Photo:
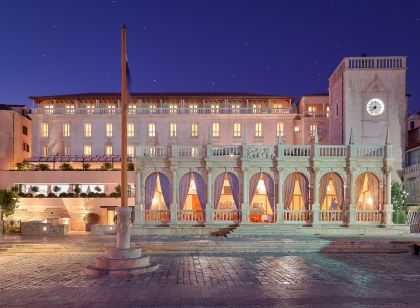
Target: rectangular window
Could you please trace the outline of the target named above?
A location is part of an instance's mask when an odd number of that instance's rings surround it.
[[[105,133],[106,137],[112,137],[113,135],[113,124],[111,123],[106,123],[105,126]]]
[[[49,123],[41,123],[41,128],[40,126],[41,133],[41,137],[47,138],[49,133],[48,124]]]
[[[105,155],[112,155],[113,151],[113,149],[112,145],[106,145],[105,148]]]
[[[172,104],[170,104],[169,107],[169,113],[172,114],[176,114],[178,109],[178,105]]]
[[[218,123],[212,123],[212,136],[215,137],[219,137],[220,135],[220,124]]]
[[[177,127],[176,123],[170,123],[170,137],[176,137],[177,135]]]
[[[280,122],[278,123],[277,124],[276,131],[276,135],[277,137],[282,136],[283,138],[284,128],[284,123]]]
[[[300,126],[294,126],[294,132],[300,132]]]
[[[73,105],[66,105],[65,108],[65,113],[68,114],[74,114],[75,106]]]
[[[127,155],[133,157],[135,156],[135,149],[134,145],[128,145],[127,148]]]
[[[232,113],[237,114],[235,113],[240,113],[240,109],[241,105],[239,104],[234,104],[230,107],[232,108]]]
[[[53,110],[54,106],[52,105],[46,105],[44,106],[45,110],[45,114],[52,114],[53,112]]]
[[[233,136],[236,137],[240,137],[241,135],[241,123],[234,123],[233,130]]]
[[[256,123],[255,126],[255,137],[262,137],[262,123]]]
[[[71,154],[70,151],[70,146],[66,145],[65,147],[64,145],[64,154],[66,155],[70,155]]]
[[[148,136],[151,137],[155,137],[156,135],[156,130],[155,123],[148,123]]]
[[[63,137],[70,137],[70,124],[68,123],[64,123],[63,126]]]
[[[326,106],[326,117],[329,117],[330,111],[330,107],[328,106]]]
[[[199,113],[198,112],[198,105],[196,104],[190,104],[189,107],[190,113],[195,114]]]
[[[135,133],[135,128],[134,123],[127,123],[127,137],[134,137]]]
[[[86,155],[91,155],[92,153],[92,149],[91,145],[85,144],[83,147],[83,154]]]
[[[252,108],[254,114],[258,114],[261,113],[261,105],[259,104],[254,104],[253,103]]]
[[[132,105],[132,104],[128,106],[128,114],[136,114],[136,105]]]
[[[93,105],[86,105],[86,113],[89,114],[93,114],[94,112],[94,110],[95,106]]]
[[[219,105],[217,104],[212,104],[211,107],[211,113],[219,113]]]
[[[92,136],[91,123],[84,123],[84,137],[88,138]]]
[[[315,124],[310,124],[309,127],[309,134],[312,138],[314,136],[317,125]]]
[[[48,156],[49,151],[48,146],[49,145],[44,145],[42,149],[42,155],[44,156]]]
[[[191,137],[198,137],[198,123],[191,123]]]
[[[115,114],[116,112],[116,106],[114,105],[108,105],[107,108],[108,113],[111,114]]]
[[[316,107],[314,106],[309,106],[308,108],[308,112],[316,112]]]
[[[29,144],[25,143],[23,143],[23,151],[25,152],[29,152],[30,151],[30,147]]]
[[[28,134],[28,127],[27,126],[23,126],[22,129],[22,133],[27,136]]]
[[[149,113],[153,114],[156,113],[157,109],[156,110],[156,105],[149,105]]]

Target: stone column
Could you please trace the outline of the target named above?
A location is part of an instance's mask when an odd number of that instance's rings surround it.
[[[313,191],[312,209],[313,217],[313,224],[318,224],[319,222],[319,216],[318,216],[320,211],[319,196],[319,180],[318,173],[319,169],[318,168],[314,168],[314,172]]]
[[[349,189],[349,202],[350,200],[348,207],[349,215],[348,224],[356,224],[357,222],[357,212],[355,198],[354,194],[355,180],[354,174],[351,170],[348,175]]]
[[[393,223],[392,219],[393,217],[393,212],[392,197],[391,193],[392,181],[392,175],[391,177],[392,170],[391,168],[387,168],[385,172],[386,182],[386,186],[385,184],[386,190],[386,198],[386,202],[384,205],[384,211],[383,211],[386,216],[385,224],[388,225],[392,225]]]
[[[214,222],[214,215],[213,217],[214,211],[213,197],[212,190],[213,181],[212,176],[212,168],[208,166],[207,171],[207,197],[206,212],[206,223],[211,224]]]
[[[177,222],[177,203],[178,205],[177,194],[178,185],[177,172],[176,167],[172,167],[174,168],[171,168],[172,172],[172,176],[171,195],[170,216],[170,223],[172,224],[176,224]]]
[[[242,206],[241,208],[242,212],[242,224],[246,224],[249,223],[249,202],[250,204],[249,195],[249,172],[248,168],[245,167],[243,170],[243,188],[242,193],[243,191],[242,202]]]
[[[143,202],[144,198],[143,197],[143,192],[144,188],[143,181],[143,173],[139,170],[136,175],[135,192],[135,224],[142,224],[144,223]]]
[[[284,204],[283,203],[283,174],[281,169],[279,167],[278,186],[278,194],[277,213],[277,219],[276,223],[283,223]]]

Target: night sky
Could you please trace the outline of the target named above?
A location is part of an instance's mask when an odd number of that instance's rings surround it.
[[[343,57],[362,55],[408,55],[407,92],[411,94],[410,111],[420,111],[420,0],[386,0],[258,0],[252,1],[216,0],[206,1],[202,0],[134,1],[123,0],[81,1],[15,1],[0,0],[0,103],[29,103],[28,95],[53,95],[86,92],[111,92],[120,90],[120,24],[127,24],[128,56],[131,72],[133,91],[239,91],[296,96],[327,91],[329,76]]]

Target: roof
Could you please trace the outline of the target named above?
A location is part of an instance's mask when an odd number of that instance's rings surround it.
[[[28,162],[36,163],[47,162],[103,162],[121,162],[121,155],[49,155],[51,156],[39,157],[32,157],[26,160]],[[132,157],[128,157],[127,161],[132,161]]]
[[[181,98],[185,97],[192,98],[204,98],[202,97],[210,98],[208,97],[215,98],[281,98],[294,99],[294,96],[282,96],[276,95],[255,93],[241,92],[134,92],[130,93],[130,97],[145,98]],[[100,98],[117,99],[122,95],[118,92],[93,92],[91,93],[65,94],[63,95],[39,96],[31,96],[28,98],[37,103],[42,102],[46,100],[73,99],[95,99]]]
[[[0,104],[0,110],[13,110],[13,108],[29,108],[26,105],[22,104],[23,105],[5,104]]]

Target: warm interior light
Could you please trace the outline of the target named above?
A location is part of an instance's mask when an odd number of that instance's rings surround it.
[[[153,197],[152,201],[152,205],[153,203],[154,205],[158,203],[158,199],[155,197]]]
[[[266,193],[266,189],[264,183],[264,181],[260,179],[257,186],[257,192],[260,194],[264,194]]]
[[[330,186],[327,186],[327,192],[330,192],[331,189]]]
[[[372,198],[368,198],[367,201],[368,204],[371,205],[373,204],[373,199]]]
[[[196,193],[197,189],[196,190],[196,185],[194,179],[192,179],[190,183],[190,193]]]

